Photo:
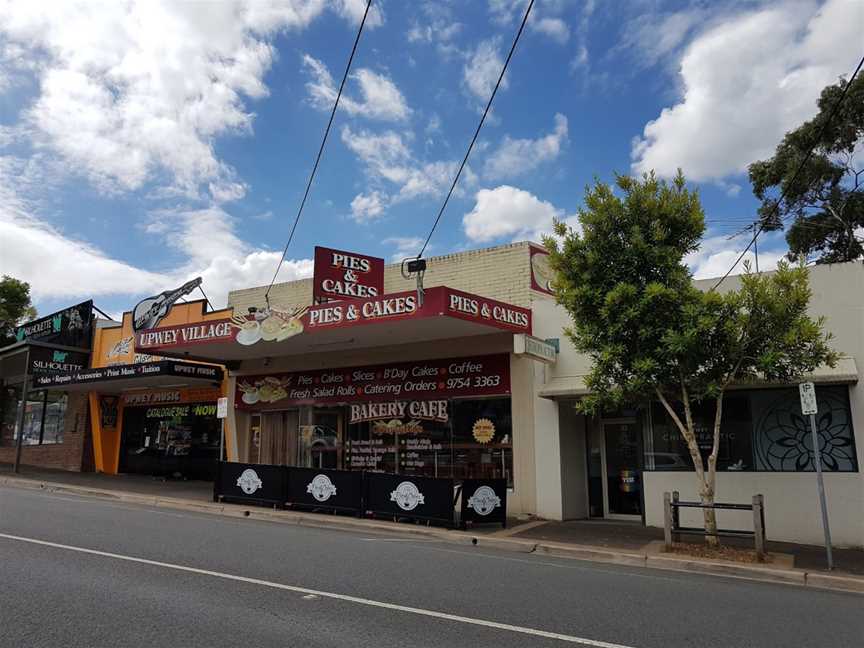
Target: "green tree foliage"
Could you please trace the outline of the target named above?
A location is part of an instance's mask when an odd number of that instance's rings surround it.
[[[760,222],[766,230],[779,230],[792,218],[786,236],[792,259],[802,255],[815,258],[819,264],[849,261],[864,257],[864,152],[864,76],[860,73],[853,81],[844,100],[829,122],[828,118],[847,84],[843,80],[824,89],[818,102],[819,111],[817,115],[786,135],[770,159],[753,163],[749,167],[749,174],[754,193],[762,203],[759,210]],[[813,153],[796,178],[795,173],[812,147]],[[785,191],[785,199],[777,204]]]
[[[774,274],[755,274],[748,271],[741,277],[739,288],[721,293],[697,290],[683,258],[698,249],[704,230],[704,215],[697,192],[689,190],[681,173],[669,184],[650,175],[639,179],[618,175],[615,188],[599,181],[587,189],[583,207],[578,210],[579,228],[556,223],[556,236],[545,239],[556,278],[554,285],[557,300],[570,314],[574,325],[565,332],[578,350],[592,358],[592,368],[585,382],[592,392],[577,405],[586,414],[597,414],[605,408],[660,401],[687,443],[696,474],[700,496],[705,503],[713,503],[724,393],[730,384],[753,380],[792,381],[823,363],[834,364],[837,357],[828,344],[830,336],[822,332],[822,320],[812,320],[807,313],[810,291],[806,267],[781,264]],[[693,404],[710,398],[717,402],[712,451],[704,462],[698,446],[692,412]],[[717,530],[713,512],[706,510],[706,530]]]
[[[15,342],[15,329],[19,324],[36,318],[36,311],[31,302],[29,284],[4,274],[0,283],[0,347],[10,344]]]

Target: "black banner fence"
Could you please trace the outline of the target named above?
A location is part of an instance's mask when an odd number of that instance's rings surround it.
[[[461,490],[460,524],[499,523],[506,526],[506,511],[507,487],[504,479],[469,479],[461,480],[403,475],[385,473],[321,469],[227,462],[218,462],[214,490],[214,500],[279,507],[285,506],[420,521],[455,526],[456,501]]]
[[[408,518],[413,520],[443,523],[449,526],[454,526],[454,479],[436,478],[369,472],[364,474],[365,510],[375,515],[397,518]]]
[[[469,524],[486,523],[499,523],[506,527],[506,514],[507,484],[505,479],[464,479],[461,485],[460,525],[464,528]]]
[[[288,467],[287,472],[287,491],[286,502],[288,506],[344,512],[349,512],[360,516],[363,512],[363,472],[295,467]]]
[[[216,478],[214,482],[214,501],[230,501],[271,506],[281,508],[286,501],[287,487],[287,475],[285,466],[278,466],[229,462],[217,462]]]

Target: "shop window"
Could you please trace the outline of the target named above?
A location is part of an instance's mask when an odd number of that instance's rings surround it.
[[[717,469],[723,471],[806,472],[814,470],[811,432],[809,418],[801,415],[799,395],[796,388],[760,389],[727,393],[725,397]],[[816,386],[819,412],[815,417],[824,471],[847,472],[858,470],[848,390],[847,386]],[[649,470],[693,470],[686,442],[660,402],[652,405],[652,423],[645,438],[645,467]],[[706,464],[713,440],[714,401],[707,401],[692,408],[700,451]]]
[[[194,403],[178,405],[145,407],[126,407],[123,412],[120,472],[166,476],[180,476],[191,479],[212,479],[219,450],[221,421],[215,417],[215,405],[211,403]]]
[[[66,394],[57,392],[38,391],[28,393],[27,400],[24,405],[22,445],[58,444],[63,442],[63,435],[67,398]],[[12,429],[12,441],[17,443],[17,416],[20,406],[20,390],[16,390],[15,394],[8,393],[4,405],[3,417],[4,437],[6,429]]]
[[[409,475],[436,477],[451,477],[453,473],[452,460],[450,423],[406,418],[402,419],[388,419],[366,421],[349,425],[349,437],[345,455],[346,467],[355,470],[383,471]]]
[[[0,401],[0,409],[2,409],[2,432],[0,435],[0,445],[14,445],[14,441],[17,436],[16,425],[17,427],[17,417],[20,404],[21,390],[20,386],[4,386],[2,393],[2,401]]]
[[[58,443],[63,443],[63,435],[65,416],[68,401],[68,397],[65,393],[47,392],[44,410],[44,418],[42,438],[42,444]]]
[[[735,392],[726,394],[724,398],[717,466],[717,471],[754,471],[751,436],[752,432],[752,418],[748,394]],[[645,467],[649,470],[694,470],[687,445],[678,428],[662,404],[658,402],[653,404],[651,432],[645,436]],[[716,404],[714,400],[707,400],[701,403],[693,403],[692,410],[697,442],[705,466],[712,449]],[[677,414],[684,420],[683,405]]]
[[[458,478],[506,478],[509,487],[513,487],[513,467],[511,402],[509,398],[478,400],[457,400],[452,403],[452,419],[453,477]]]
[[[751,395],[754,414],[754,451],[757,470],[768,471],[815,471],[810,420],[801,414],[799,394],[797,389],[753,391]],[[823,470],[841,472],[858,471],[848,390],[847,386],[816,386],[818,410],[815,419]]]

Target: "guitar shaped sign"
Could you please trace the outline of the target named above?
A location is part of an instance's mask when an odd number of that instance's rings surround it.
[[[190,293],[202,284],[202,279],[199,277],[186,283],[178,289],[165,291],[158,295],[146,298],[139,302],[135,307],[132,314],[133,324],[133,330],[137,332],[141,330],[155,328],[174,303],[181,297]]]

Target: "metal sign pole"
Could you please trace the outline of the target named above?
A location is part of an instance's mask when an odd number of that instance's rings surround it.
[[[828,569],[833,571],[833,561],[830,532],[822,469],[821,452],[815,417],[818,411],[818,402],[815,390],[815,385],[811,382],[799,383],[799,391],[802,414],[809,415],[811,428],[813,459],[816,472],[822,520],[825,542]]]
[[[225,419],[223,418],[219,421],[221,422],[220,431],[219,459],[219,461],[224,461],[224,448],[225,426]]]
[[[832,547],[827,507],[822,469],[821,451],[817,431],[815,419],[815,414],[810,413],[810,419],[813,449],[813,456],[816,469],[821,512],[825,541],[828,569],[833,571],[833,564]]]

